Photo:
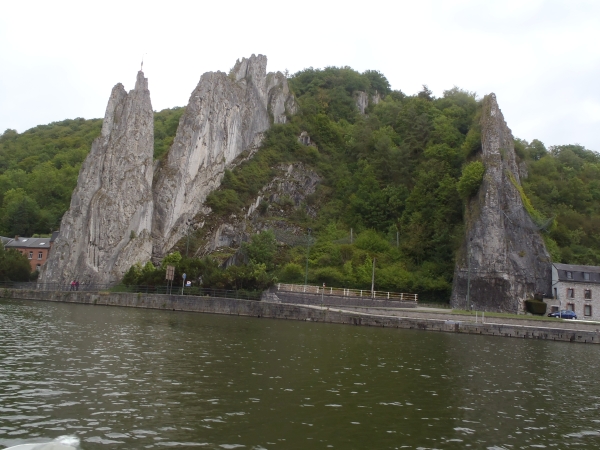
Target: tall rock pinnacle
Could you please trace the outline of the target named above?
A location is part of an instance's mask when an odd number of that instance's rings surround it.
[[[184,114],[180,120],[176,135],[167,157],[157,169],[154,190],[154,203],[155,207],[152,232],[155,256],[161,257],[169,250],[188,232],[191,221],[202,208],[207,195],[219,186],[226,168],[244,151],[251,152],[260,145],[265,131],[274,123],[285,123],[286,112],[293,113],[297,106],[289,89],[285,76],[281,72],[266,74],[267,57],[262,55],[252,56],[237,62],[231,73],[213,72],[205,73],[192,93]]]
[[[482,142],[481,158],[486,172],[477,196],[468,202],[466,214],[466,237],[457,257],[451,301],[452,307],[464,309],[467,305],[467,294],[470,298],[469,303],[479,310],[517,312],[522,310],[522,302],[536,293],[550,293],[550,258],[537,227],[524,208],[520,192],[520,179],[515,155],[513,135],[506,124],[493,93],[484,98],[481,120]]]
[[[152,195],[154,135],[153,112],[147,80],[141,70],[137,75],[135,88],[128,93],[120,83],[113,88],[106,111],[101,134],[93,143],[90,153],[84,162],[79,174],[77,186],[72,196],[70,208],[64,215],[61,223],[60,234],[40,275],[40,282],[65,282],[76,279],[82,282],[107,283],[119,280],[127,269],[135,262],[149,260],[152,251],[151,232],[151,223],[153,212],[153,199]]]

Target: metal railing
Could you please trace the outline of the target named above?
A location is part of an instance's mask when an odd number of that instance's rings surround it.
[[[278,291],[302,293],[342,297],[349,297],[381,300],[402,301],[412,301],[417,302],[418,298],[418,294],[402,293],[383,291],[377,291],[354,289],[327,287],[308,285],[285,284],[281,283],[276,285]]]
[[[102,284],[98,283],[88,284],[80,283],[79,286],[71,286],[70,283],[48,283],[26,282],[0,282],[0,289],[32,290],[43,291],[66,291],[132,293],[140,293],[170,295],[180,295],[206,297],[230,298],[234,299],[257,300],[261,299],[262,292],[258,291],[233,290],[192,287],[173,286],[169,287],[165,285],[132,285],[128,286],[115,284]]]

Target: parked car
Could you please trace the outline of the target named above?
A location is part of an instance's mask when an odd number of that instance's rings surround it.
[[[549,317],[561,318],[566,319],[577,319],[575,312],[568,310],[560,310],[562,311],[557,311],[549,313],[548,316]]]

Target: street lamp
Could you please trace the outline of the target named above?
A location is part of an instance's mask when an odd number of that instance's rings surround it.
[[[308,231],[307,240],[307,249],[306,262],[305,277],[305,281],[304,285],[306,286],[307,285],[308,271],[309,255],[310,247],[310,238],[312,230],[313,229],[309,228],[306,230]]]

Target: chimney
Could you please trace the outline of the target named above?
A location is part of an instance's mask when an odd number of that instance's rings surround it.
[[[19,239],[19,235],[15,235],[15,239],[13,240],[18,241]]]

